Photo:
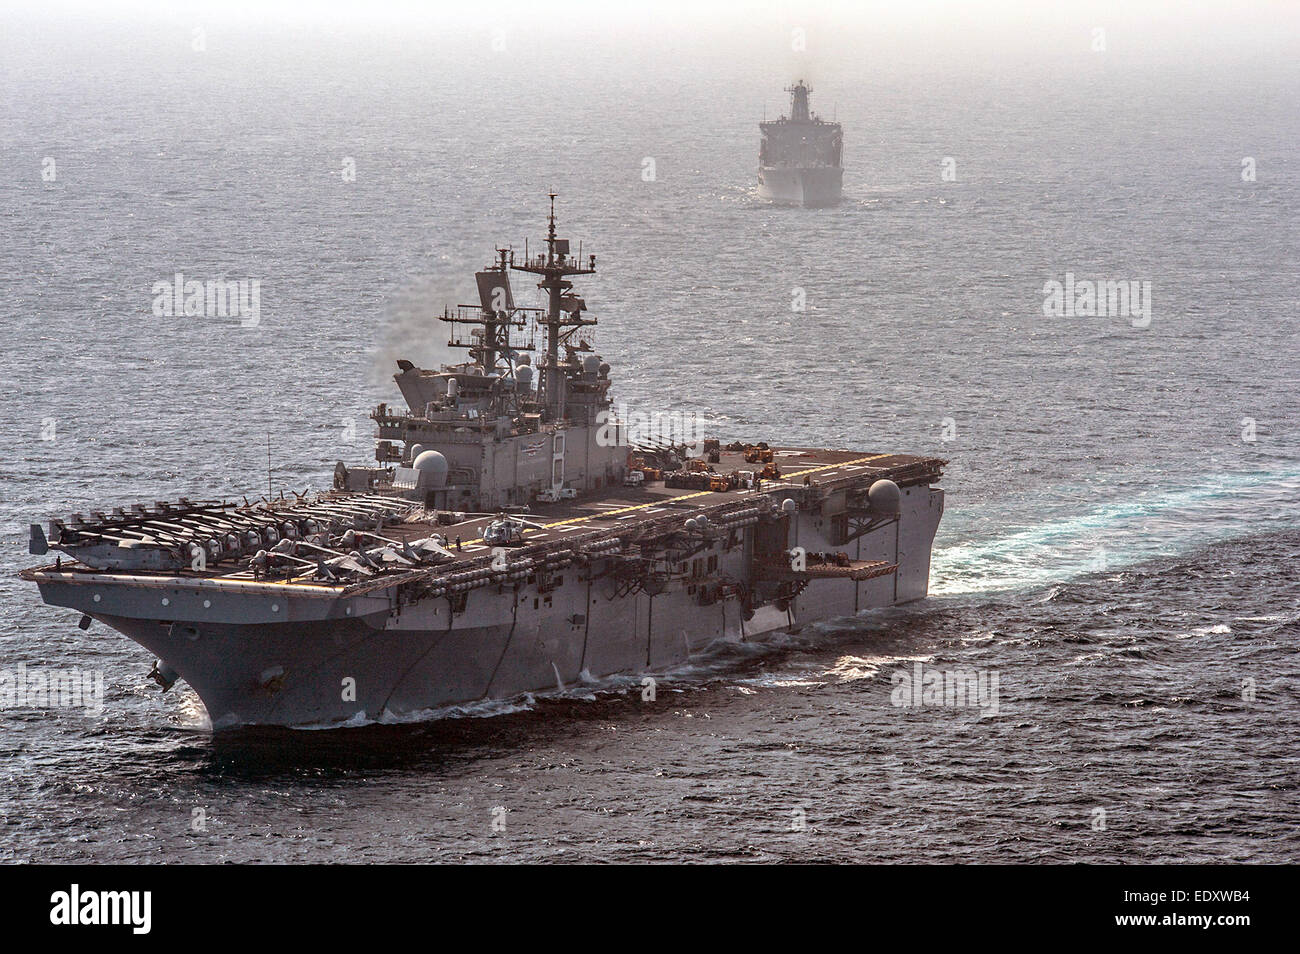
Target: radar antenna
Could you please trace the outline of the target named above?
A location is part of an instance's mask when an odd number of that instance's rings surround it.
[[[570,240],[557,238],[555,208],[556,193],[551,192],[545,253],[525,258],[523,265],[510,261],[510,269],[542,276],[537,287],[547,293],[548,304],[539,322],[546,329],[546,353],[544,366],[540,368],[539,401],[545,409],[549,419],[558,421],[564,418],[565,378],[559,359],[560,348],[577,328],[597,324],[596,319],[581,317],[586,307],[584,300],[570,293],[574,287],[568,276],[593,274],[595,270],[595,255],[590,255],[585,265],[580,256],[570,255]]]

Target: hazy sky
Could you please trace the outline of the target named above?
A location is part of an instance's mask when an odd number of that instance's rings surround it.
[[[1060,24],[1089,18],[1101,25],[1147,24],[1168,38],[1202,30],[1209,23],[1229,36],[1282,30],[1300,21],[1300,5],[1293,0],[824,0],[820,3],[789,0],[573,0],[543,3],[532,0],[494,0],[490,3],[435,0],[175,0],[0,0],[0,11],[47,14],[70,13],[92,17],[135,15],[202,18],[206,20],[273,19],[320,22],[344,19],[358,24],[387,22],[478,23],[503,22],[541,26],[612,28],[621,25],[670,30],[707,21],[744,27],[776,21],[821,26],[907,26],[983,33],[1011,28],[1027,33],[1048,33]]]
[[[848,61],[888,72],[892,62],[959,68],[965,64],[1011,67],[1021,60],[1047,64],[1089,54],[1097,30],[1104,30],[1109,58],[1148,66],[1163,63],[1194,70],[1200,61],[1293,69],[1300,40],[1300,0],[870,0],[811,2],[792,0],[563,0],[493,0],[489,3],[437,0],[231,0],[184,2],[157,0],[0,0],[0,76],[6,51],[34,49],[39,57],[59,52],[63,38],[114,21],[117,26],[140,25],[140,32],[225,28],[262,39],[290,36],[306,50],[315,38],[342,37],[351,42],[372,40],[397,49],[416,44],[470,54],[504,36],[513,58],[557,56],[581,58],[587,50],[623,56],[630,48],[681,50],[684,68],[714,52],[761,58],[765,67],[784,74],[821,61],[841,73]],[[803,49],[792,51],[796,30],[803,35]]]

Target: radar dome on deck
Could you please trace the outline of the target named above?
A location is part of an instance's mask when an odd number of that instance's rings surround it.
[[[595,374],[598,370],[600,363],[599,359],[594,355],[587,355],[583,361],[583,369],[585,373],[591,374]]]
[[[433,450],[424,450],[413,462],[413,468],[422,474],[421,484],[438,488],[445,485],[449,469],[448,461],[440,452]]]
[[[531,366],[523,365],[515,369],[515,377],[520,387],[527,388],[531,386],[533,375],[533,370]]]
[[[868,490],[868,499],[872,509],[880,512],[895,514],[900,511],[901,492],[897,484],[887,479],[881,479],[874,482]]]
[[[531,356],[527,354],[523,354],[518,357],[517,364],[523,366],[527,366],[531,365]]]

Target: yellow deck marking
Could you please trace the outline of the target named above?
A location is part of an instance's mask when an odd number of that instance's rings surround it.
[[[720,493],[713,491],[700,491],[673,497],[659,498],[652,502],[604,511],[546,524],[539,528],[529,527],[524,529],[523,534],[567,525],[586,522],[597,518],[602,519],[618,514],[624,514],[685,500]],[[761,478],[769,483],[782,482],[820,472],[864,463],[895,455],[889,454],[878,454],[837,463],[823,465],[784,475],[780,478]],[[314,571],[306,570],[295,577],[288,577],[282,580],[251,580],[248,582],[275,585],[296,584],[314,574]],[[486,543],[481,537],[462,545],[471,546]],[[328,589],[343,589],[347,584],[334,584],[321,587]],[[214,580],[224,579],[215,576]]]
[[[658,507],[684,500],[720,493],[715,491],[699,491],[678,496],[661,498],[648,503],[608,510],[546,524],[539,528],[525,528],[524,534],[545,529],[586,522],[595,519],[604,519],[620,514],[625,514],[652,507]],[[896,455],[890,454],[878,454],[837,463],[823,465],[785,475],[780,478],[761,478],[768,483],[782,482],[815,473],[868,462]],[[485,542],[481,538],[467,542],[466,546]]]
[[[649,503],[602,511],[597,514],[591,514],[543,525],[548,528],[583,522],[598,518],[602,520],[619,514],[623,514],[678,501],[708,495],[715,491],[701,491],[670,498],[661,498]]]
[[[777,480],[783,481],[819,472],[863,463],[896,455],[890,454],[878,454],[871,456],[832,464],[824,465],[793,473],[787,474]],[[773,478],[763,478],[768,481]]]

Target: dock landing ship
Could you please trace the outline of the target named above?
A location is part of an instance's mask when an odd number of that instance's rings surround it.
[[[839,202],[842,194],[842,130],[840,124],[825,121],[811,112],[809,102],[810,88],[801,81],[785,90],[792,96],[791,113],[774,121],[760,123],[761,138],[758,177],[758,196],[776,203],[809,207],[829,206]]]
[[[610,420],[610,367],[593,351],[591,318],[571,279],[595,272],[595,261],[556,236],[553,195],[548,234],[538,254],[501,249],[477,278],[480,304],[449,309],[442,316],[468,360],[433,371],[400,360],[395,377],[407,410],[378,406],[375,461],[336,468],[333,488],[251,502],[179,500],[77,515],[31,527],[31,552],[57,555],[53,563],[22,571],[48,604],[77,610],[83,630],[97,621],[128,636],[158,657],[151,674],[165,690],[182,678],[199,694],[214,729],[253,724],[326,725],[415,716],[448,705],[564,687],[614,674],[666,671],[717,640],[749,640],[764,633],[921,598],[927,594],[931,546],[943,509],[942,460],[917,456],[704,440],[694,447],[660,442],[631,446],[621,423]],[[516,306],[509,279],[522,272],[537,282],[542,308]]]

